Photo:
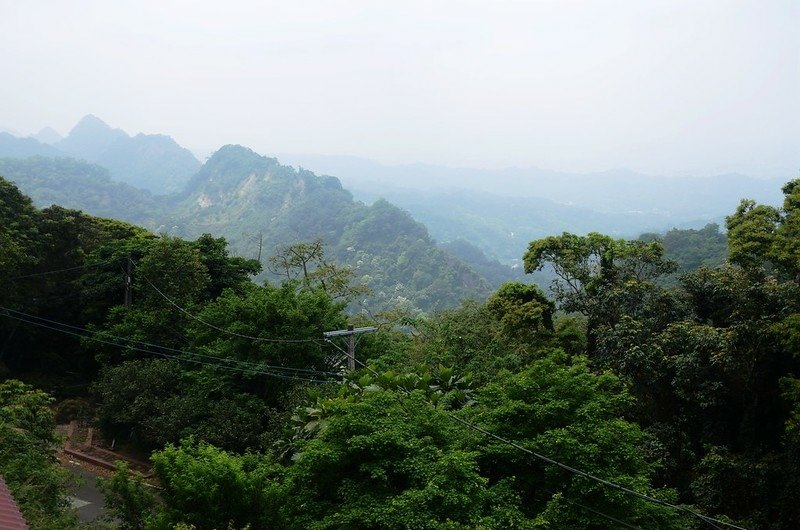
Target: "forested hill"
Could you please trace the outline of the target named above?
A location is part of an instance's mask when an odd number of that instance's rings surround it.
[[[228,239],[235,252],[250,258],[257,257],[262,246],[262,262],[290,243],[321,239],[326,246],[328,259],[351,266],[360,282],[372,292],[367,303],[371,309],[391,307],[398,305],[427,310],[456,306],[463,298],[484,297],[491,289],[486,280],[460,259],[436,246],[423,225],[414,221],[409,214],[383,200],[369,206],[354,200],[336,178],[318,176],[310,172],[281,165],[276,159],[264,157],[244,147],[230,145],[222,148],[194,175],[183,194],[159,197],[112,180],[108,171],[101,167],[70,159],[38,157],[26,159],[0,159],[0,173],[16,183],[40,206],[59,205],[138,224],[154,231],[193,238],[207,232]]]
[[[375,186],[372,190],[354,189],[355,195],[369,203],[380,196],[405,209],[426,225],[437,240],[448,242],[464,238],[487,254],[505,263],[518,262],[528,242],[534,239],[564,232],[583,233],[598,231],[619,236],[634,235],[640,232],[654,229],[661,230],[674,226],[676,220],[666,215],[652,212],[599,212],[588,208],[558,203],[552,200],[533,196],[502,196],[483,191],[471,191],[463,189],[445,191],[435,190],[403,189],[391,186]]]
[[[455,168],[421,164],[387,166],[369,160],[352,157],[281,155],[281,160],[292,165],[299,165],[323,174],[337,175],[356,198],[368,203],[377,198],[384,198],[406,210],[427,226],[434,238],[446,242],[461,238],[467,240],[492,258],[508,264],[518,261],[528,241],[565,231],[582,234],[597,231],[618,237],[632,238],[643,232],[662,232],[674,227],[698,229],[710,222],[721,223],[743,196],[775,206],[782,200],[779,191],[781,181],[734,174],[700,177],[663,176],[642,174],[620,169],[601,173],[568,173],[530,168],[486,169]]]
[[[13,181],[39,206],[57,205],[69,208],[83,210],[94,215],[123,220],[153,229],[158,228],[167,204],[165,200],[121,182],[114,182],[107,168],[70,158],[56,158],[41,156],[26,158],[0,158],[0,176],[4,176]]]
[[[691,272],[701,267],[717,267],[723,265],[727,258],[728,251],[726,234],[720,232],[720,226],[715,223],[710,223],[701,229],[671,229],[664,234],[646,233],[640,235],[639,239],[643,241],[650,241],[659,240],[663,243],[665,255],[677,263],[679,273]]]
[[[373,291],[372,299],[381,307],[403,304],[428,309],[454,306],[461,298],[485,296],[490,288],[483,278],[457,258],[436,247],[423,224],[416,222],[405,212],[385,201],[378,201],[370,207],[356,201],[335,177],[319,177],[311,172],[282,165],[275,159],[261,156],[249,149],[229,144],[216,152],[192,179],[167,224],[182,236],[195,237],[205,232],[226,236],[233,248],[250,257],[256,254],[259,241],[263,241],[267,253],[274,253],[282,246],[298,241],[322,239],[335,261],[351,266],[364,285]]]

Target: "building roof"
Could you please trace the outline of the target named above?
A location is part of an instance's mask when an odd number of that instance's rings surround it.
[[[4,530],[30,530],[24,519],[15,501],[2,476],[0,476],[0,527]]]

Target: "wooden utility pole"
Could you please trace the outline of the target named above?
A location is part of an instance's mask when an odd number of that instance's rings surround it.
[[[132,303],[132,261],[130,253],[127,256],[127,267],[125,283],[125,292],[124,303],[126,307],[130,307]]]
[[[348,371],[352,371],[355,370],[355,358],[356,336],[365,333],[369,333],[377,331],[377,327],[367,327],[355,328],[350,324],[347,329],[334,331],[324,332],[323,335],[328,342],[332,342],[331,339],[337,337],[347,337],[347,350],[346,354],[348,367]]]

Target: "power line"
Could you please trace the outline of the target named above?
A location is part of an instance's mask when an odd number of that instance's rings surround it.
[[[265,363],[256,363],[198,353],[129,338],[111,334],[103,331],[98,331],[80,327],[49,319],[0,306],[0,310],[17,314],[31,319],[35,319],[72,329],[85,333],[102,335],[114,339],[156,348],[177,353],[226,362],[231,362],[247,366],[309,373],[314,374],[322,374],[336,376],[341,376],[336,372],[328,372],[312,369],[288,367],[286,366],[270,365]]]
[[[560,498],[568,503],[577,506],[581,508],[627,528],[635,530],[641,530],[641,528],[623,520],[600,511],[568,498],[562,493]],[[557,494],[553,492],[544,488],[539,488],[553,497]]]
[[[617,523],[626,528],[630,528],[634,530],[641,530],[640,528],[618,518],[575,501],[568,498],[562,494],[561,498],[565,501],[569,503],[577,506],[602,517],[610,521]],[[355,361],[377,377],[381,377],[379,373],[361,361]],[[553,496],[557,495],[552,491],[540,487],[541,490]],[[401,400],[399,404],[407,413],[411,413]],[[409,396],[410,392],[399,386],[399,390],[406,395]],[[331,342],[337,348],[344,352],[343,350]]]
[[[165,353],[131,346],[126,344],[121,344],[101,339],[96,337],[88,336],[18,317],[6,314],[7,317],[33,325],[74,336],[83,337],[101,343],[159,356],[164,358],[181,362],[186,362],[208,367],[252,375],[262,375],[279,379],[295,381],[300,381],[312,383],[322,383],[333,382],[328,380],[313,379],[284,374],[280,374],[266,371],[228,366],[221,365],[189,358],[167,354]]]
[[[233,366],[225,366],[136,347],[126,344],[121,344],[98,338],[92,335],[102,333],[24,313],[0,306],[9,318],[55,331],[91,340],[105,344],[160,356],[178,361],[189,362],[209,367],[251,374],[258,374],[281,379],[318,383],[326,381],[264,371]],[[501,442],[547,463],[558,467],[576,475],[586,478],[646,501],[689,514],[718,529],[717,523],[739,530],[747,530],[742,527],[704,515],[689,509],[639,492],[568,465],[536,452],[461,418],[449,411],[444,411],[447,416],[470,429]],[[283,343],[320,343],[319,339],[277,339],[251,336],[230,331],[207,322],[192,314],[171,299],[159,289],[147,278],[142,276],[155,291],[173,306],[191,318],[213,329],[238,337],[256,341]],[[192,356],[264,368],[340,376],[336,373],[252,363],[195,353],[122,337],[106,334],[106,336],[131,343],[140,344]],[[78,270],[111,263],[106,261],[93,264],[29,274],[10,278],[12,280]],[[563,497],[567,501],[629,528],[638,528],[628,523]],[[53,324],[83,331],[84,333],[72,332],[29,319],[36,319]],[[358,359],[353,360],[377,376],[381,375]],[[23,316],[12,316],[12,312]]]
[[[7,317],[26,323],[66,334],[84,338],[105,344],[130,349],[141,352],[155,355],[173,360],[192,363],[225,370],[240,372],[253,375],[264,375],[281,379],[305,381],[318,383],[326,381],[303,378],[281,374],[277,374],[270,372],[220,365],[188,358],[172,355],[161,352],[135,347],[125,344],[121,344],[95,337],[84,335],[31,320],[6,314]]]
[[[319,374],[328,377],[341,377],[339,373],[308,369],[271,365],[263,363],[253,363],[192,352],[105,333],[75,326],[18,311],[0,306],[0,310],[5,311],[7,317],[17,320],[74,336],[85,338],[106,344],[184,361],[248,373],[258,373],[266,375],[277,376],[275,372],[264,371],[265,369],[283,372],[284,378],[320,382],[319,379],[302,378],[298,375],[290,375],[285,372],[293,372],[312,377]],[[200,361],[149,349],[133,346],[135,344],[190,356],[237,364],[241,366],[225,366],[208,362]],[[124,342],[121,343],[94,337],[98,335]],[[69,331],[55,326],[72,329],[77,331]],[[10,313],[14,313],[21,316],[15,316]],[[52,325],[43,324],[42,321]]]
[[[675,505],[657,498],[644,494],[578,469],[526,448],[513,441],[500,436],[463,419],[450,412],[444,411],[447,415],[457,422],[469,428],[537,458],[549,464],[554,465],[574,474],[594,481],[647,501],[687,513],[719,529],[715,522],[740,530],[747,530],[741,527],[703,515],[680,505]]]
[[[203,320],[188,311],[179,305],[159,289],[147,278],[140,274],[149,285],[161,296],[168,302],[176,308],[194,320],[208,327],[230,335],[255,341],[277,343],[307,343],[309,342],[320,343],[321,339],[282,339],[259,337],[242,334],[222,328]]]
[[[9,280],[14,280],[27,278],[31,277],[44,276],[64,272],[95,267],[111,263],[111,261],[105,261],[101,262],[72,267],[41,272],[39,273],[33,273],[9,278]]]
[[[155,355],[172,360],[191,363],[212,368],[254,375],[262,375],[279,379],[315,383],[325,383],[333,381],[300,377],[296,375],[281,374],[252,368],[245,368],[217,364],[132,346],[130,343],[136,343],[178,352],[191,356],[197,356],[215,359],[225,362],[233,361],[228,359],[204,355],[131,339],[109,335],[109,337],[129,342],[124,344],[102,339],[92,335],[102,333],[27,314],[0,306],[5,312],[6,317],[43,328],[70,335],[95,341],[104,344]],[[454,415],[446,413],[453,419],[465,425],[538,457],[577,473],[600,481],[649,500],[655,500],[661,504],[675,508],[680,508],[622,487],[574,469],[538,454],[471,424]],[[578,506],[628,528],[639,528],[624,521],[579,503],[563,497],[565,501]],[[39,322],[33,319],[42,320],[53,324],[84,331],[90,335],[60,328]],[[356,361],[376,375],[380,375],[360,361]],[[340,374],[319,371],[314,373],[339,376]],[[304,370],[285,367],[272,367],[281,370]],[[271,366],[254,364],[258,368]],[[24,316],[13,316],[11,312],[19,314]],[[705,521],[706,517],[695,514]],[[741,530],[745,530],[733,525],[728,525]]]
[[[646,501],[689,514],[714,527],[720,529],[716,523],[738,530],[747,530],[744,528],[712,517],[706,516],[682,506],[672,504],[668,502],[636,491],[560,462],[522,446],[513,441],[491,432],[461,418],[449,411],[443,411],[446,415],[455,421],[469,428],[537,458],[549,464],[554,465],[574,474],[594,481]],[[368,370],[376,376],[381,376],[376,371],[361,361],[356,359],[356,362]]]
[[[355,350],[357,342],[356,339],[357,336],[359,340],[363,334],[377,331],[377,327],[365,327],[355,328],[351,325],[349,325],[346,330],[340,330],[324,332],[323,335],[326,341],[332,344],[334,343],[329,339],[336,337],[347,337],[348,348],[346,355],[348,362],[348,371],[352,371],[355,370]]]
[[[225,370],[251,374],[258,374],[281,379],[318,383],[326,381],[270,372],[257,369],[258,368],[270,368],[278,370],[340,376],[336,373],[252,363],[195,353],[128,338],[105,334],[109,337],[129,343],[121,344],[98,338],[92,335],[103,333],[28,314],[0,306],[9,318],[55,331],[91,340],[105,344],[160,356],[166,358]],[[717,523],[739,530],[747,530],[742,527],[700,514],[682,506],[676,505],[644,494],[578,469],[531,450],[503,437],[465,420],[448,411],[444,411],[446,415],[455,421],[473,430],[503,443],[545,462],[563,469],[576,475],[586,478],[649,502],[689,514],[718,529]],[[243,368],[235,366],[226,366],[132,346],[130,343],[134,343],[192,356],[252,366],[256,368]],[[56,325],[82,331],[83,333],[73,332],[35,321],[39,320]],[[358,359],[354,360],[376,376],[381,376],[376,371]],[[613,516],[596,512],[613,521]],[[245,338],[256,339],[258,338],[243,336]],[[13,316],[12,312],[22,316]],[[179,309],[184,310],[173,303]]]

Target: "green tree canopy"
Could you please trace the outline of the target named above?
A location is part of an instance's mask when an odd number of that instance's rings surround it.
[[[0,383],[0,471],[31,528],[64,529],[77,527],[74,514],[69,511],[66,490],[68,473],[55,461],[56,437],[50,396],[19,381],[8,380]]]
[[[789,182],[782,188],[785,197],[782,209],[764,205],[759,205],[751,200],[743,200],[734,214],[726,218],[729,235],[729,257],[730,261],[748,270],[765,267],[769,270],[773,267],[780,273],[796,279],[800,273],[800,206],[800,178]]]

